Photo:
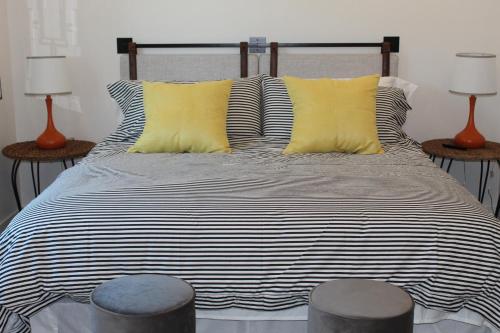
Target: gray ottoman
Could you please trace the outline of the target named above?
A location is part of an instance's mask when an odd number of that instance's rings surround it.
[[[92,328],[94,333],[195,333],[195,292],[191,285],[183,280],[163,275],[146,274],[123,277],[108,281],[97,287],[91,294],[91,308]]]
[[[402,289],[387,283],[368,280],[350,279],[345,279],[326,282],[313,289],[310,295],[308,321],[308,333],[413,333],[413,316],[414,304],[411,296]]]

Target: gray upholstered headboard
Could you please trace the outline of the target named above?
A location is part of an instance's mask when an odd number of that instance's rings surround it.
[[[164,54],[160,55],[156,54],[141,54],[137,56],[137,74],[139,80],[158,81],[199,81],[229,79],[235,79],[240,77],[240,55],[234,54]],[[252,54],[248,56],[248,76],[254,76],[259,74],[258,59],[256,55]],[[120,56],[120,77],[123,79],[129,79],[129,58],[127,54]]]
[[[240,77],[240,56],[235,54],[168,54],[158,55],[137,55],[137,72],[139,80],[160,81],[197,81],[227,79],[235,79]],[[382,67],[382,56],[378,54],[279,54],[278,76],[289,75],[312,78],[321,77],[327,77],[346,78],[377,73],[381,73]],[[248,75],[253,76],[259,74],[270,74],[270,58],[268,54],[258,56],[251,53],[248,58]],[[129,79],[129,71],[128,56],[122,55],[120,59],[120,75],[122,79]],[[398,76],[398,58],[397,54],[391,54],[391,76]]]
[[[347,78],[373,74],[382,73],[382,54],[330,54],[280,54],[278,58],[278,76],[289,75],[310,78],[328,77],[339,78]],[[270,74],[270,55],[266,54],[261,56],[259,60],[259,73],[264,74]],[[397,76],[399,59],[396,54],[391,54],[390,69],[391,76]]]

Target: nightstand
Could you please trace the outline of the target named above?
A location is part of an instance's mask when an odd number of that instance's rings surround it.
[[[17,184],[17,175],[20,164],[24,161],[30,162],[32,179],[35,196],[39,195],[41,191],[40,186],[40,172],[39,167],[41,162],[62,162],[66,170],[67,168],[67,161],[70,161],[74,167],[75,163],[75,159],[85,157],[95,145],[93,142],[77,140],[68,140],[63,148],[58,149],[46,150],[38,148],[35,141],[21,142],[7,146],[2,150],[2,154],[8,158],[14,160],[11,171],[11,178],[12,186],[18,209],[22,210]],[[36,165],[36,173],[35,170],[35,163]]]
[[[441,168],[445,167],[445,161],[449,160],[446,170],[448,173],[452,165],[453,161],[457,160],[464,161],[476,161],[481,163],[481,169],[478,196],[478,201],[483,202],[486,191],[491,163],[496,161],[500,167],[500,143],[490,142],[486,142],[486,147],[479,149],[467,149],[463,150],[444,147],[442,144],[453,145],[453,139],[438,139],[434,140],[426,141],[422,143],[422,148],[425,153],[429,154],[431,159],[435,161],[436,157],[442,158],[441,163]],[[499,196],[494,216],[499,217],[500,201],[500,194]]]

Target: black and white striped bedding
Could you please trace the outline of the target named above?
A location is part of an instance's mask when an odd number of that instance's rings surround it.
[[[126,154],[127,143],[101,143],[82,163],[64,172],[55,182],[16,217],[0,237],[0,327],[2,332],[10,316],[18,315],[25,323],[14,332],[29,332],[28,317],[65,294],[85,303],[91,290],[101,282],[121,275],[149,272],[175,275],[191,282],[197,290],[197,307],[204,309],[219,309],[234,307],[262,310],[284,309],[306,304],[310,288],[325,280],[352,277],[384,280],[403,287],[412,294],[416,302],[424,307],[452,312],[467,308],[481,315],[494,325],[500,328],[500,224],[458,183],[438,168],[410,141],[384,145],[385,154],[369,156],[334,154],[282,155],[281,151],[287,142],[268,138],[250,138],[233,141],[234,154]]]
[[[243,78],[238,80],[234,80],[231,91],[228,103],[227,124],[227,133],[228,137],[240,137],[257,136],[262,134],[261,125],[261,86],[262,76],[255,76],[248,78]],[[123,120],[118,127],[116,131],[107,138],[107,141],[118,142],[134,142],[139,138],[143,131],[146,120],[144,111],[143,90],[142,81],[119,80],[107,86],[110,95],[117,103],[123,115]],[[173,82],[179,84],[190,84],[194,82]]]
[[[262,80],[263,94],[263,136],[275,138],[290,139],[293,125],[293,106],[285,84],[281,78],[277,78],[264,75]],[[404,91],[398,88],[379,86],[376,99],[376,117],[378,136],[381,143],[395,143],[408,138],[403,128],[407,118],[407,111],[411,110],[411,106],[407,102]]]

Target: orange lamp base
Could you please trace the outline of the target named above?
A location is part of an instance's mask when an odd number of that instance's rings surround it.
[[[63,148],[66,143],[66,137],[62,134],[55,128],[52,116],[52,99],[49,94],[46,98],[47,114],[48,112],[47,122],[47,126],[44,132],[37,138],[36,143],[39,149],[56,149]]]
[[[464,148],[472,149],[476,149],[483,148],[486,143],[484,136],[476,129],[475,124],[474,117],[476,100],[476,96],[472,95],[470,98],[470,110],[469,117],[467,125],[464,130],[463,130],[455,136],[454,143],[458,146]]]

